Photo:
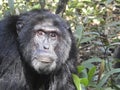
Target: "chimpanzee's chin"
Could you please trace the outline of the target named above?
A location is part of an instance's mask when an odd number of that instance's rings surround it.
[[[47,62],[43,60],[44,61],[40,61],[35,59],[32,61],[32,65],[37,72],[40,73],[44,73],[42,74],[47,73],[49,73],[53,71],[54,71],[54,70],[56,67],[56,62],[55,61],[51,62]]]

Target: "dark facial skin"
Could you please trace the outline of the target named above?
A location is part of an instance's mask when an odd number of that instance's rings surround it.
[[[44,23],[42,24],[38,24],[34,26],[34,39],[33,37],[34,43],[34,51],[33,49],[34,53],[33,51],[32,65],[35,69],[36,70],[39,72],[45,72],[43,71],[47,72],[46,71],[48,72],[49,70],[49,72],[53,70],[53,68],[54,70],[56,66],[57,56],[55,52],[55,49],[58,43],[58,39],[59,37],[57,29],[59,29],[55,27],[49,23]],[[44,68],[44,71],[43,70]]]

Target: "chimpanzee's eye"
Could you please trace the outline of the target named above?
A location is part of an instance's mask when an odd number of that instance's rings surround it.
[[[38,33],[36,34],[41,35],[39,36],[46,34],[42,31],[40,30],[36,32]]]
[[[50,35],[52,37],[57,37],[57,34],[55,32],[51,32]]]

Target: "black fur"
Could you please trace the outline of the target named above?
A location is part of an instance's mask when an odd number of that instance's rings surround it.
[[[72,73],[76,73],[77,52],[76,49],[75,41],[69,26],[65,21],[58,16],[53,14],[50,12],[46,10],[33,10],[29,12],[27,12],[18,16],[12,16],[4,19],[0,21],[0,90],[76,90],[72,79]],[[30,29],[40,21],[46,19],[46,18],[51,19],[54,21],[54,25],[60,29],[58,30],[63,30],[61,35],[63,39],[56,48],[56,51],[55,51],[58,57],[58,59],[56,69],[51,72],[47,74],[43,73],[38,73],[29,63],[30,55],[26,50],[25,52],[25,47],[28,43],[28,41],[30,41],[31,33]],[[68,48],[65,44],[70,37],[71,45],[67,44],[70,48],[70,51],[66,49]],[[20,34],[18,33],[23,32]],[[23,53],[24,51],[25,53],[25,54]],[[67,55],[68,52],[68,57]]]

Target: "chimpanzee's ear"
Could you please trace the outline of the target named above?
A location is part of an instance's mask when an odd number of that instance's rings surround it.
[[[22,21],[18,21],[16,25],[17,31],[17,33],[19,33],[23,27],[23,25],[24,25]]]

